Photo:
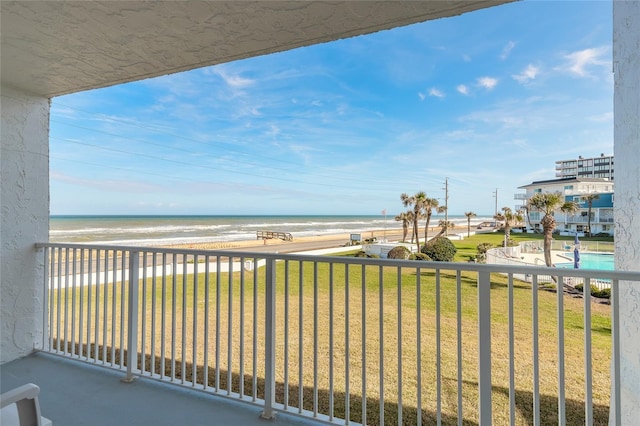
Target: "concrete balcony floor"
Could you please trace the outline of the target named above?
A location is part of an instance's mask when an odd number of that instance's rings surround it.
[[[260,425],[264,426],[311,425],[318,423],[279,412],[275,420],[260,419],[261,407],[144,378],[138,378],[132,383],[121,382],[124,373],[102,367],[94,366],[44,353],[36,353],[0,366],[0,391],[4,392],[29,382],[40,386],[39,401],[42,415],[52,420],[55,426],[93,425],[97,426],[130,425],[191,425],[237,425]]]

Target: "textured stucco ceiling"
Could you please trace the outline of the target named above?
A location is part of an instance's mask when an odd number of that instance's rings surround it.
[[[252,2],[230,1],[9,1],[1,0],[1,72],[2,84],[35,94],[49,97],[141,79],[372,32],[462,13],[508,2],[513,0],[462,0],[308,2],[304,1]]]

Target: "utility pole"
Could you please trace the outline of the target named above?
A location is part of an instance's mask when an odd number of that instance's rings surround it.
[[[448,219],[448,197],[449,199],[448,192],[448,179],[449,178],[445,177],[445,188],[443,188],[445,191],[445,237],[448,236],[448,226],[449,228]]]
[[[498,188],[495,188],[497,189],[493,192],[493,196],[495,199],[495,213],[493,214],[497,214],[498,212]]]

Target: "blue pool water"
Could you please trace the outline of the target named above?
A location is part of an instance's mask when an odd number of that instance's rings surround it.
[[[610,270],[614,270],[614,258],[613,254],[605,253],[580,253],[580,268],[583,269]],[[574,266],[573,261],[565,263],[557,263],[556,266],[562,268],[573,268]],[[563,255],[568,258],[573,259],[573,252],[568,252]]]

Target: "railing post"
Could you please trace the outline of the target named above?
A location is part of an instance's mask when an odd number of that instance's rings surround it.
[[[621,402],[621,375],[620,364],[621,360],[620,337],[620,311],[619,288],[620,282],[614,279],[611,284],[611,314],[612,336],[611,396],[609,425],[620,426],[622,423],[621,417],[622,413]]]
[[[137,370],[137,352],[138,330],[138,310],[139,268],[139,251],[132,251],[129,253],[128,296],[128,311],[127,334],[127,357],[126,362],[127,366],[126,371],[126,376],[122,381],[128,383],[135,381],[134,370]]]
[[[491,374],[491,317],[490,302],[491,298],[490,289],[490,272],[480,271],[478,274],[478,340],[479,372],[478,376],[479,402],[479,426],[486,426],[492,424],[492,408],[491,395],[492,391]]]
[[[51,253],[51,249],[47,247],[38,246],[36,250],[38,259],[42,254],[42,264],[38,264],[37,267],[42,269],[44,273],[43,276],[43,299],[42,345],[39,349],[46,351],[50,351],[49,338],[50,334],[49,330],[51,325],[48,321],[50,305],[49,307],[50,288],[51,288],[50,282],[53,278],[53,274],[50,275]]]
[[[275,272],[275,258],[266,258],[265,307],[265,405],[264,410],[261,414],[261,418],[270,419],[275,418],[275,413],[273,409],[275,402],[275,285],[276,281]]]

